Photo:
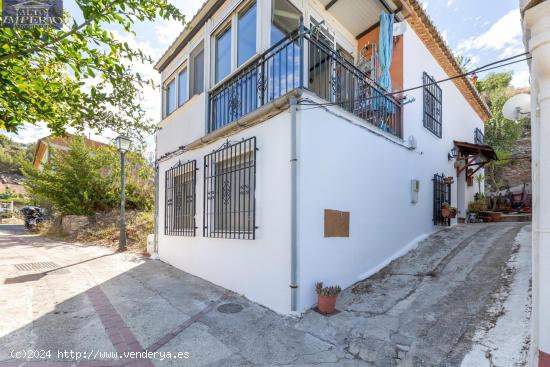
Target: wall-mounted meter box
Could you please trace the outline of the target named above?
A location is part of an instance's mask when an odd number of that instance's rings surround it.
[[[411,203],[415,204],[418,202],[418,198],[420,187],[420,181],[416,179],[412,179],[411,182]]]

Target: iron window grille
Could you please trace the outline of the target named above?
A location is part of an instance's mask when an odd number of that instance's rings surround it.
[[[440,138],[442,137],[442,90],[436,82],[434,78],[429,76],[425,71],[423,77],[424,92],[423,93],[423,126],[435,135]]]
[[[204,224],[203,233],[204,237],[239,239],[255,239],[255,199],[256,177],[256,138],[254,137],[232,144],[228,141],[218,149],[204,157],[204,207],[203,214]]]
[[[433,221],[434,225],[446,226],[450,226],[451,222],[450,218],[444,218],[441,213],[442,204],[445,203],[451,204],[451,184],[447,182],[444,174],[435,174],[432,180],[433,182]]]
[[[478,128],[475,128],[474,133],[474,143],[477,144],[484,144],[484,135],[482,131]]]
[[[165,235],[174,236],[196,236],[196,224],[195,220],[196,208],[196,160],[185,163],[178,162],[175,166],[166,171],[165,178],[165,185],[166,189],[165,194]]]

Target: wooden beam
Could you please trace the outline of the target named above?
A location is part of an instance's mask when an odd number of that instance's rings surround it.
[[[356,36],[356,40],[358,40],[378,27],[379,27],[380,23],[379,20],[378,22],[374,24],[358,35]],[[402,11],[402,7],[400,6],[393,12],[390,11],[390,13],[394,14],[394,16],[398,15],[396,14]]]
[[[332,0],[326,5],[325,10],[328,11],[334,4],[335,6],[335,3],[339,0]]]
[[[379,0],[379,1],[389,13],[393,13],[393,12],[386,0]]]
[[[358,40],[378,27],[379,27],[380,23],[381,22],[377,22],[358,35],[356,36],[356,40]]]

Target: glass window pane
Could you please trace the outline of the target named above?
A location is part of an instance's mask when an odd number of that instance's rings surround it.
[[[202,93],[204,90],[204,52],[202,49],[199,53],[194,56],[193,63],[193,95]]]
[[[271,45],[273,45],[299,28],[300,24],[300,18],[301,14],[299,10],[287,0],[273,0],[272,16]]]
[[[225,76],[229,75],[231,68],[231,28],[229,28],[216,39],[216,46],[215,75],[215,79],[216,83],[223,79]]]
[[[243,14],[239,17],[238,30],[238,65],[240,66],[255,54],[256,48],[256,4],[254,4]]]
[[[173,80],[167,85],[166,90],[166,100],[165,98],[166,106],[166,115],[167,115],[173,112],[176,108],[176,95],[175,84],[175,80]]]
[[[178,79],[178,101],[179,105],[182,105],[188,99],[187,82],[188,78],[187,73],[187,69],[185,69],[179,74]]]

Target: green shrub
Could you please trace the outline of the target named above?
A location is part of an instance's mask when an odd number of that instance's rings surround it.
[[[29,194],[36,203],[56,210],[63,214],[90,215],[96,212],[117,208],[120,204],[120,160],[118,151],[113,146],[90,147],[80,138],[73,139],[68,151],[52,151],[48,161],[41,170],[37,170],[29,163],[23,163],[24,184]],[[130,151],[126,156],[127,167],[126,171],[127,185],[127,207],[140,210],[152,208],[153,202],[153,182],[154,172],[142,156]]]

